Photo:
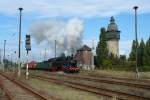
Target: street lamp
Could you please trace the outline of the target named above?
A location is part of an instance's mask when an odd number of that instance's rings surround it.
[[[19,41],[18,50],[19,48],[18,53],[18,75],[19,77],[21,73],[20,69],[21,65],[20,62],[20,58],[21,54],[20,56],[21,47],[20,49],[21,45],[21,24],[22,12],[23,8],[21,6],[19,9],[20,13],[20,17],[19,26]]]
[[[139,78],[138,63],[138,45],[137,32],[137,12],[138,6],[134,6],[133,8],[135,11],[135,31],[136,45],[136,78]]]

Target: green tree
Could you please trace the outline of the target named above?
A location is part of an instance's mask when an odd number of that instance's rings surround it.
[[[139,46],[138,51],[138,66],[143,66],[144,64],[144,53],[145,49],[144,51],[145,47],[145,44],[143,40],[144,39],[142,39]]]
[[[144,56],[144,65],[149,66],[150,66],[150,36],[145,45]]]
[[[126,61],[126,55],[120,55],[120,60],[122,61]]]
[[[100,35],[98,45],[96,49],[97,58],[96,62],[97,60],[97,65],[98,67],[103,66],[104,62],[104,60],[106,60],[108,56],[108,53],[106,41],[106,29],[105,28],[101,28],[100,33],[101,31]]]
[[[136,41],[134,39],[132,43],[132,48],[130,53],[129,56],[129,60],[132,61],[136,61]],[[138,46],[138,43],[137,44]]]

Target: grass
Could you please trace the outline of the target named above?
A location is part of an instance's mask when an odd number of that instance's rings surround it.
[[[98,76],[106,76],[119,77],[131,78],[135,78],[136,73],[135,72],[123,71],[108,70],[107,70],[97,70],[93,71],[88,71],[88,72],[86,71],[82,71],[81,74],[97,75]],[[140,79],[149,79],[150,81],[150,72],[139,72],[140,74]]]
[[[86,92],[75,90],[65,86],[59,85],[58,85],[51,83],[46,82],[35,79],[29,79],[27,82],[32,86],[37,89],[40,90],[44,91],[48,93],[57,97],[59,97],[63,99],[64,100],[106,100],[105,98]],[[88,75],[86,74],[93,75],[98,75],[95,77],[103,76],[120,77],[135,78],[135,73],[133,72],[122,71],[106,70],[96,70],[94,71],[83,71],[80,73],[78,74],[84,75]],[[88,82],[85,81],[86,82],[85,83],[93,85],[91,84],[95,85],[93,86],[97,85],[101,87],[103,87],[111,89],[120,90],[136,94],[146,96],[150,95],[149,94],[149,93],[142,90],[136,90],[129,87],[123,86],[120,87],[119,85],[117,86],[105,84],[99,84]],[[140,78],[143,79],[150,79],[150,72],[140,72]],[[61,79],[66,79],[72,81],[77,81],[83,83],[84,83],[84,81],[83,80],[74,79],[68,78],[70,79],[64,78],[62,77],[58,75],[59,76],[54,76]],[[111,99],[114,100],[116,100],[116,97],[115,97]],[[42,72],[38,72],[38,74],[42,74]],[[49,77],[51,77],[50,74]]]
[[[103,97],[97,96],[96,95],[81,91],[76,90],[63,86],[58,85],[51,83],[46,82],[35,79],[31,79],[28,81],[30,85],[39,90],[45,91],[50,94],[55,96],[58,97],[62,98],[64,100],[104,100]]]
[[[81,79],[75,78],[77,79],[73,78],[68,78],[60,77],[60,76],[56,78],[58,79],[69,80],[70,81],[84,84],[92,86],[94,86],[104,89],[102,88],[107,89],[117,91],[128,93],[132,94],[136,94],[142,96],[149,97],[150,94],[148,90],[138,89],[137,89],[133,87],[134,88],[131,87],[119,85],[111,84],[109,84],[101,82],[99,83],[100,82],[89,81]],[[55,76],[54,76],[55,78],[57,77]]]

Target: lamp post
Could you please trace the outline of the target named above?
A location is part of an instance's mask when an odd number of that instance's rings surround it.
[[[20,62],[20,58],[21,54],[20,56],[21,46],[21,24],[22,12],[23,8],[20,7],[19,9],[20,13],[20,17],[19,21],[20,19],[19,24],[19,41],[18,50],[19,48],[18,53],[18,75],[19,77],[21,73],[20,69],[21,65]]]
[[[138,6],[134,6],[133,8],[135,11],[135,32],[136,46],[136,78],[139,78],[138,63],[138,44],[137,31],[137,12]]]

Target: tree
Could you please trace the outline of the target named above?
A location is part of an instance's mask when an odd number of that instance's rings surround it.
[[[101,28],[100,33],[101,31],[100,35],[98,45],[96,49],[97,59],[97,65],[98,67],[103,66],[104,62],[104,60],[106,60],[108,56],[108,53],[106,41],[106,29],[105,28]]]
[[[144,66],[144,53],[145,49],[144,51],[145,47],[145,44],[143,40],[144,39],[142,39],[139,46],[138,51],[138,66]]]
[[[134,39],[132,43],[132,48],[130,53],[129,56],[129,60],[132,61],[136,61],[136,41]],[[137,45],[138,47],[138,42]]]
[[[149,66],[150,66],[150,36],[145,45],[144,56],[144,65]]]
[[[120,60],[122,61],[126,61],[126,55],[120,55]]]

